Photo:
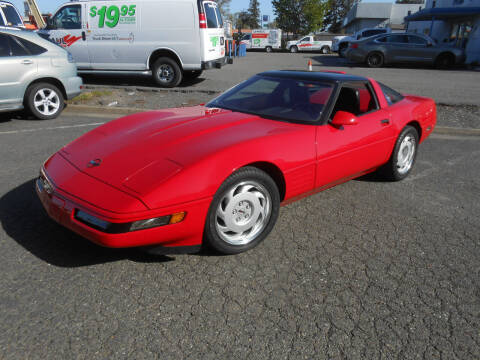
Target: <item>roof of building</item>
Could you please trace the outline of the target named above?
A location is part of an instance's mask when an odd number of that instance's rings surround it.
[[[419,21],[437,19],[442,19],[464,17],[471,16],[476,14],[480,14],[480,7],[445,7],[441,8],[430,8],[424,9],[404,18],[407,21]]]

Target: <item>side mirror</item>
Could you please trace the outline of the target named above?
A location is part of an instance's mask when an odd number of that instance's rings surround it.
[[[353,114],[348,112],[342,111],[337,111],[332,121],[331,122],[332,125],[339,128],[346,125],[357,125],[358,123],[357,117]]]

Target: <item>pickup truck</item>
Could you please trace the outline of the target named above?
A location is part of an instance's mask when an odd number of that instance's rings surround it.
[[[328,40],[323,40],[321,35],[314,35],[312,36],[306,36],[299,40],[288,41],[286,45],[287,50],[291,52],[291,53],[295,53],[299,51],[319,51],[324,54],[329,54],[331,49],[332,41]]]
[[[380,34],[392,32],[390,28],[367,28],[360,30],[350,36],[338,36],[333,39],[332,44],[332,52],[338,52],[339,57],[345,57],[345,52],[347,49],[350,41],[360,40],[361,39]]]

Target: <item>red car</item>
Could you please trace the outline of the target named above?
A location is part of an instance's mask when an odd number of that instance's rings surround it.
[[[418,146],[432,131],[436,122],[436,108],[433,100],[413,95],[402,95],[372,79],[332,72],[269,71],[257,75],[231,89],[204,106],[146,112],[123,117],[96,128],[63,148],[47,160],[36,183],[37,192],[47,212],[54,220],[97,244],[110,247],[160,246],[165,253],[191,251],[206,243],[219,252],[229,254],[239,253],[254,247],[268,235],[277,220],[280,204],[284,204],[370,172],[378,171],[390,180],[401,180],[409,174],[415,161]]]

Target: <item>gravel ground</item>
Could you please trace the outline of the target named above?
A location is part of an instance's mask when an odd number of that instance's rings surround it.
[[[139,88],[127,88],[125,89],[114,89],[104,94],[103,93],[85,100],[81,100],[77,97],[70,102],[72,104],[84,105],[137,108],[142,109],[162,109],[176,107],[190,106],[205,103],[221,93],[216,91],[178,90],[139,90]],[[455,105],[437,104],[438,124],[440,126],[467,128],[480,128],[480,110],[479,106],[471,105]],[[96,91],[88,88],[85,93],[91,93]]]

